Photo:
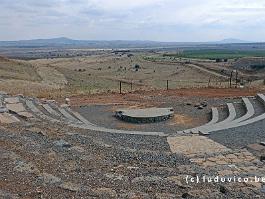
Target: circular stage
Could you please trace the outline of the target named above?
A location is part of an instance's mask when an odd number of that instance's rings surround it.
[[[174,115],[174,111],[173,108],[147,108],[145,109],[122,109],[118,110],[115,112],[115,116],[119,119],[123,120],[127,122],[136,123],[151,123],[163,121],[170,119]]]

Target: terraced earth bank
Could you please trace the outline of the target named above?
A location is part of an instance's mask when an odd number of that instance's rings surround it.
[[[264,198],[264,184],[260,181],[255,183],[255,178],[261,179],[265,175],[264,162],[264,128],[265,98],[262,92],[249,96],[247,92],[242,96],[217,97],[204,95],[192,95],[184,97],[180,95],[157,95],[145,93],[140,101],[136,93],[121,96],[113,100],[108,96],[101,95],[102,100],[109,103],[100,104],[100,100],[95,102],[92,97],[83,99],[76,97],[70,99],[72,106],[49,100],[28,97],[20,95],[15,97],[1,91],[0,98],[0,155],[0,198],[7,198]],[[160,107],[166,107],[170,106],[174,108],[175,116],[170,120],[154,124],[130,124],[120,121],[113,117],[114,110],[123,107],[132,108],[153,106]],[[201,178],[204,176],[208,178],[219,176],[224,178],[235,177],[248,177],[249,182],[205,182],[193,183],[185,180],[197,177]]]

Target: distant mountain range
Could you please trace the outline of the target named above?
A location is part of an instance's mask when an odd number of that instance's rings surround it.
[[[245,43],[256,43],[254,42],[247,41],[231,38],[227,39],[226,39],[219,41],[214,42],[212,43],[221,44],[230,44]]]
[[[27,48],[34,47],[78,47],[101,48],[139,48],[162,47],[183,46],[188,46],[204,44],[219,44],[240,43],[251,43],[253,42],[244,41],[236,39],[225,39],[221,41],[211,42],[166,42],[148,41],[134,40],[130,41],[126,40],[114,40],[110,41],[96,40],[75,40],[64,37],[59,37],[61,38],[43,39],[26,40],[12,41],[0,41],[0,47],[29,47]]]

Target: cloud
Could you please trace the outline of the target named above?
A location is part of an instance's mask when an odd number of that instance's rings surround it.
[[[225,37],[236,37],[241,39],[254,40],[263,40],[261,33],[265,33],[265,27],[261,24],[265,24],[265,2],[258,0],[244,0],[179,0],[74,0],[0,0],[0,40],[25,39],[45,37],[65,36],[83,39],[137,39],[187,41],[191,41],[198,40],[203,41],[223,39]]]

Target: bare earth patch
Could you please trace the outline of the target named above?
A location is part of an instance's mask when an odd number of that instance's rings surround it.
[[[116,126],[119,128],[126,129],[131,129],[132,130],[137,129],[137,126],[133,124],[125,123],[120,123]]]
[[[193,118],[189,117],[190,116],[183,115],[175,114],[169,125],[190,125],[194,123],[194,122]]]

